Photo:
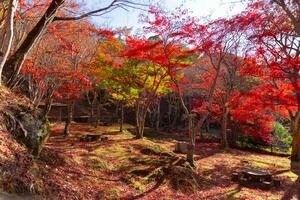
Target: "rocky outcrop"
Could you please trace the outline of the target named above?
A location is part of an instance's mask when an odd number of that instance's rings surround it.
[[[1,87],[0,90],[0,129],[3,129],[11,133],[16,141],[26,146],[29,152],[33,155],[37,157],[41,151],[44,144],[48,137],[48,123],[41,115],[38,110],[33,109],[29,100],[21,96],[19,96],[5,88]]]

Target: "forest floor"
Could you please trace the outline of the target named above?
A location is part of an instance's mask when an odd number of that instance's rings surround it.
[[[25,184],[31,183],[29,190],[41,196],[35,196],[36,200],[47,196],[56,199],[167,199],[271,199],[300,199],[300,176],[288,170],[291,163],[288,158],[237,150],[221,151],[217,143],[201,143],[197,145],[195,158],[197,165],[197,170],[185,171],[183,167],[173,167],[172,164],[180,157],[184,158],[184,154],[177,154],[173,153],[176,141],[181,138],[180,134],[157,133],[147,129],[144,140],[136,140],[132,134],[128,131],[120,133],[117,126],[97,127],[81,124],[72,124],[70,137],[63,137],[63,124],[54,124],[51,128],[51,135],[39,159],[33,161],[25,157],[13,155],[14,159],[10,159],[11,163],[0,163],[6,174],[2,173],[2,183],[6,191],[21,193],[22,189],[18,188]],[[267,170],[279,177],[282,183],[280,188],[275,188],[267,191],[254,188],[241,187],[236,183],[231,181],[230,174],[235,171],[246,167],[252,167]],[[82,141],[82,137],[88,134],[98,134],[108,136],[108,141],[96,141],[92,142]],[[9,171],[17,177],[6,178]],[[23,170],[15,169],[20,167],[20,162]],[[127,131],[133,127],[126,126]],[[8,150],[15,147],[7,146]],[[6,148],[1,146],[2,151]]]

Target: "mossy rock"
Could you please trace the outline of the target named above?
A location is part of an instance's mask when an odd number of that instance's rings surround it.
[[[17,110],[11,110],[4,113],[6,120],[6,128],[13,136],[18,142],[25,145],[30,153],[35,157],[38,157],[46,142],[49,136],[49,121],[46,119],[42,119],[40,115],[37,111],[33,111],[23,108],[15,109]]]

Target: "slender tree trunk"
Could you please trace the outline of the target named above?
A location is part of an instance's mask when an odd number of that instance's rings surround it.
[[[47,119],[48,117],[48,115],[50,111],[52,106],[53,98],[49,97],[47,98],[46,98],[44,111],[43,114],[44,119]]]
[[[235,147],[237,147],[237,144],[236,143],[238,139],[238,128],[234,123],[231,118],[230,113],[228,116],[228,126],[230,129],[231,137],[229,138],[232,138],[228,141],[230,146]]]
[[[64,134],[66,136],[68,136],[70,132],[69,129],[70,131],[70,127],[73,116],[74,105],[74,101],[72,101],[72,102],[68,104],[68,113],[65,125]]]
[[[192,115],[189,114],[188,118],[188,122],[189,138],[190,142],[189,144],[189,148],[187,154],[187,160],[190,164],[191,166],[195,166],[194,158],[195,146],[195,132],[193,130],[193,119]]]
[[[14,87],[16,83],[16,79],[20,72],[23,63],[27,55],[31,49],[40,38],[42,34],[53,20],[57,13],[58,9],[62,6],[65,1],[66,0],[52,0],[48,8],[44,14],[38,22],[28,34],[24,41],[17,50],[7,61],[4,66],[3,70],[3,74],[6,78],[5,82],[8,87]]]
[[[206,132],[209,133],[210,131],[210,121],[209,117],[207,117],[205,122],[206,126]],[[201,135],[201,137],[202,137],[202,136]]]
[[[89,93],[87,92],[86,96],[89,106],[90,112],[89,121],[90,125],[93,125],[94,123],[94,105],[96,101],[96,96],[97,95],[93,94],[93,98],[94,99],[90,100]]]
[[[229,148],[227,134],[227,129],[228,115],[229,111],[228,113],[228,108],[225,106],[224,105],[222,120],[222,132],[221,130],[222,136],[222,143],[221,141],[222,149],[223,147],[226,151]]]
[[[156,131],[159,131],[160,123],[160,104],[161,102],[159,97],[157,105],[156,119],[156,123],[155,127]]]
[[[90,105],[90,120],[89,120],[91,125],[95,124],[94,123],[94,100],[93,100]]]
[[[179,114],[177,102],[176,103],[176,104],[174,108],[174,117],[172,122],[171,129],[174,130],[175,129],[176,131],[177,127],[178,115]]]
[[[195,166],[194,156],[195,148],[195,133],[193,129],[193,116],[189,111],[184,101],[183,96],[181,92],[178,84],[176,80],[173,80],[174,83],[176,87],[178,94],[180,103],[183,109],[184,113],[187,117],[188,121],[189,142],[188,150],[186,159],[189,163],[191,166]]]
[[[18,4],[18,0],[10,0],[9,3],[9,8],[6,20],[6,29],[7,29],[3,35],[3,38],[0,45],[4,48],[1,48],[2,55],[0,55],[0,86],[2,83],[2,75],[3,69],[9,55],[13,41],[14,31],[14,18],[15,14]],[[7,36],[7,40],[6,38]]]
[[[147,108],[138,101],[137,103],[136,110],[136,135],[137,139],[143,139],[144,136],[145,122],[146,117],[147,113]]]
[[[168,103],[169,103],[168,106],[168,128],[171,128],[171,114],[172,110],[171,105],[171,98],[170,96]]]
[[[101,114],[102,106],[100,102],[99,103],[97,106],[97,111],[96,120],[95,127],[97,128],[101,121]]]
[[[214,78],[213,82],[210,88],[208,96],[208,110],[197,122],[194,128],[194,131],[199,132],[201,136],[201,129],[203,125],[203,124],[209,115],[209,113],[211,109],[213,101],[213,96],[215,89],[217,85],[217,82],[221,67],[221,59],[220,59],[217,66],[216,73],[216,74]]]
[[[124,102],[123,101],[119,102],[121,103],[120,108],[120,121],[119,119],[120,127],[120,132],[123,132],[124,116]]]

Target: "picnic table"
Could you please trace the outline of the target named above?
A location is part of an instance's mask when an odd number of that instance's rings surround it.
[[[246,168],[248,169],[244,169],[239,172],[236,172],[232,173],[232,180],[235,181],[239,182],[241,185],[246,186],[258,187],[264,189],[269,189],[272,187],[279,187],[280,185],[280,181],[276,178],[273,177],[272,174],[266,171],[258,169],[252,169]]]
[[[243,172],[242,173],[244,177],[250,180],[256,181],[259,182],[266,181],[270,181],[272,180],[272,176],[269,172],[256,169],[245,169],[241,171]]]

